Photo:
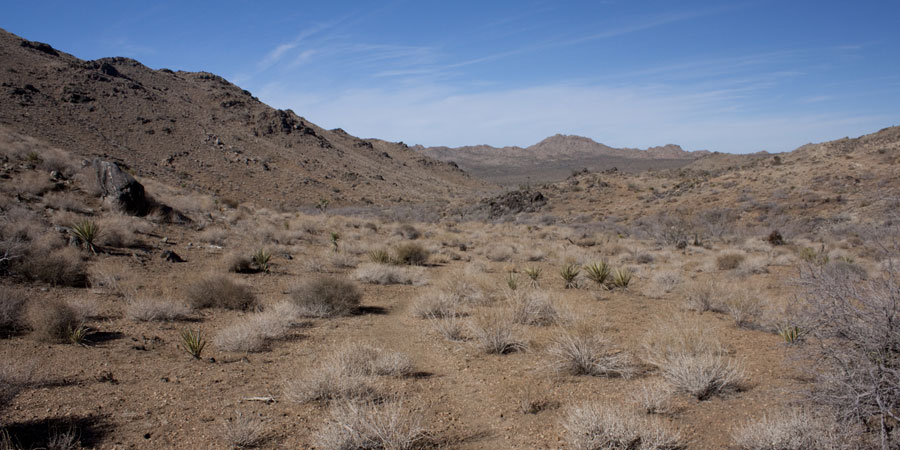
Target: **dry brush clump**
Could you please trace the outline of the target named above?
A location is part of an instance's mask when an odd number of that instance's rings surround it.
[[[236,412],[234,416],[225,421],[222,426],[222,439],[230,446],[234,448],[252,448],[261,445],[267,438],[265,423],[259,416],[253,415],[246,415],[240,412]]]
[[[458,317],[466,315],[468,308],[489,303],[490,297],[480,285],[468,279],[465,275],[457,274],[442,282],[433,289],[427,291],[418,297],[412,305],[411,310],[412,315],[419,318],[437,318]]]
[[[358,309],[362,299],[362,293],[354,283],[334,277],[319,277],[307,280],[291,289],[289,293],[291,302],[298,307],[302,316],[324,318],[353,314]]]
[[[403,267],[372,263],[368,263],[360,266],[353,272],[352,277],[358,281],[370,284],[389,285],[393,284],[414,285],[422,285],[427,283],[427,278],[422,268],[416,267]]]
[[[469,321],[469,329],[477,347],[488,354],[505,354],[525,350],[528,343],[522,338],[516,325],[508,313],[495,311],[483,313]]]
[[[248,310],[254,308],[257,304],[256,296],[248,285],[240,283],[222,275],[211,275],[192,282],[187,286],[186,293],[188,303],[193,309],[210,308],[220,308],[236,310]]]
[[[402,244],[395,248],[393,261],[399,264],[422,266],[426,264],[429,257],[429,252],[421,245],[417,243],[405,243],[407,244]]]
[[[720,393],[740,388],[745,380],[743,363],[728,356],[723,346],[704,323],[686,318],[682,318],[667,322],[661,322],[654,325],[644,337],[645,358],[648,363],[658,368],[663,378],[677,390],[703,400]]]
[[[284,395],[288,400],[296,402],[327,402],[344,399],[373,400],[381,397],[377,385],[377,377],[404,377],[414,374],[414,365],[405,354],[359,344],[348,344],[325,357],[319,365],[285,382]]]
[[[629,378],[635,371],[634,365],[630,357],[625,353],[614,348],[609,341],[591,330],[583,329],[575,332],[561,331],[553,339],[548,349],[548,353],[551,359],[551,365],[555,371],[562,374]]]
[[[827,450],[836,450],[849,447],[843,446],[841,441],[846,439],[849,430],[841,429],[835,422],[820,414],[816,414],[800,409],[789,409],[749,421],[731,432],[736,449],[743,450],[804,450],[808,449]]]
[[[805,322],[811,336],[817,338],[813,344],[804,347],[811,361],[815,362],[816,384],[812,394],[813,400],[838,412],[838,419],[845,424],[865,424],[876,431],[878,446],[885,449],[900,446],[900,436],[892,430],[898,419],[900,408],[900,323],[900,277],[893,263],[883,272],[863,281],[848,273],[838,273],[811,264],[798,281],[804,289],[803,301]]]
[[[84,329],[84,319],[75,308],[63,300],[55,299],[40,301],[31,301],[27,310],[27,318],[33,337],[40,341],[55,343],[71,341],[73,337],[77,337],[77,333]]]
[[[328,422],[316,435],[317,444],[322,448],[331,449],[367,449],[408,450],[426,447],[428,435],[421,422],[421,414],[413,412],[400,401],[396,400],[380,403],[369,401],[342,401],[332,405]]]
[[[563,421],[563,425],[570,448],[578,450],[674,450],[686,448],[686,442],[679,432],[668,427],[659,420],[627,413],[619,406],[600,403],[583,403],[570,408]]]
[[[565,320],[562,313],[555,307],[549,296],[546,292],[533,290],[529,291],[523,290],[514,290],[508,296],[507,302],[514,323],[522,325],[545,326],[557,324]]]
[[[659,381],[655,382],[643,382],[639,388],[631,392],[631,402],[639,412],[647,414],[658,414],[662,415],[671,413],[675,410],[672,402],[672,398],[674,393],[672,387],[664,382]]]
[[[18,332],[25,327],[26,299],[22,291],[6,287],[3,291],[0,291],[0,337],[4,337],[10,334]]]
[[[137,297],[129,300],[126,305],[125,314],[129,319],[140,322],[157,321],[172,321],[185,320],[190,318],[192,310],[186,305],[167,299],[155,297]]]
[[[295,323],[300,314],[297,307],[289,303],[280,303],[261,312],[254,313],[219,331],[213,339],[213,343],[220,349],[225,351],[249,353],[264,350],[271,341],[283,338]]]

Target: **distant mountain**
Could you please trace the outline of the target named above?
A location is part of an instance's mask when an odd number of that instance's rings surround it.
[[[650,169],[682,167],[710,153],[706,151],[689,152],[673,144],[643,150],[631,148],[613,148],[585,137],[558,134],[526,148],[516,147],[504,147],[500,148],[484,145],[453,148],[445,147],[424,147],[419,145],[412,147],[415,151],[435,159],[454,163],[474,176],[502,184],[520,184],[526,182],[545,182],[563,179],[574,171],[586,168],[597,171],[613,168],[632,172]]]
[[[120,161],[138,175],[225,198],[253,202],[272,207],[294,207],[313,204],[321,198],[329,199],[333,205],[441,200],[485,188],[482,182],[472,179],[457,168],[412,151],[404,144],[354,137],[341,130],[325,130],[289,110],[277,110],[259,101],[249,92],[214,74],[151,69],[134,60],[122,57],[84,61],[46,44],[24,40],[0,29],[0,128],[37,138],[87,159],[98,155]]]

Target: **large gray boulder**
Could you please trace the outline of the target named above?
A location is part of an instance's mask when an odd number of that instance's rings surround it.
[[[134,215],[145,215],[151,210],[151,204],[145,193],[144,187],[132,176],[123,170],[114,162],[98,159],[94,159],[92,163],[95,169],[102,198],[114,207],[124,212]]]

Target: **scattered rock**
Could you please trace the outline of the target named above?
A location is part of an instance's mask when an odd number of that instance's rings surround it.
[[[167,261],[177,263],[185,262],[186,261],[173,251],[169,250],[162,251],[161,257]]]
[[[145,194],[144,187],[132,176],[120,168],[117,163],[97,158],[92,163],[96,171],[97,177],[101,192],[101,197],[116,208],[133,215],[146,215],[149,211],[151,206]]]

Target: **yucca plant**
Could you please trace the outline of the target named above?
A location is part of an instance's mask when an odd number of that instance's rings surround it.
[[[260,248],[251,257],[253,266],[259,271],[262,271],[268,273],[269,271],[269,262],[272,256],[270,252],[264,248]]]
[[[70,343],[79,345],[83,345],[89,331],[89,328],[83,325],[79,325],[75,327],[71,327],[71,326],[67,329],[66,336]]]
[[[96,248],[94,244],[100,232],[99,226],[97,226],[95,222],[86,219],[71,226],[71,233],[81,247],[89,250],[94,254],[96,254]]]
[[[632,279],[632,273],[626,268],[618,268],[613,271],[612,276],[612,282],[614,286],[615,286],[626,290]]]
[[[577,278],[580,272],[580,265],[573,263],[569,263],[564,266],[560,271],[560,276],[565,282],[565,289],[573,288],[577,288]]]
[[[509,289],[513,291],[517,289],[519,284],[518,279],[518,278],[515,273],[511,272],[510,271],[507,275],[506,282]]]
[[[528,276],[531,281],[531,287],[535,288],[539,287],[539,279],[542,272],[541,268],[535,267],[530,267],[523,270],[527,277]]]
[[[392,260],[389,252],[383,249],[376,249],[368,252],[368,256],[371,261],[376,263],[385,264],[391,264]]]
[[[778,333],[786,343],[790,344],[794,344],[799,342],[802,338],[802,332],[799,326],[792,325],[785,325],[779,329]]]
[[[607,279],[610,273],[610,267],[608,263],[604,261],[588,264],[585,268],[587,278],[594,282],[599,286],[603,286]]]
[[[320,198],[316,205],[317,210],[318,209],[324,214],[326,213],[328,205],[330,203],[328,199],[324,198]]]
[[[331,232],[330,235],[331,243],[333,252],[338,252],[338,248],[339,242],[341,238],[340,234],[336,232]]]
[[[200,359],[202,352],[206,345],[206,341],[202,337],[200,331],[194,331],[190,329],[184,329],[181,333],[181,340],[182,338],[181,347],[196,359]]]

